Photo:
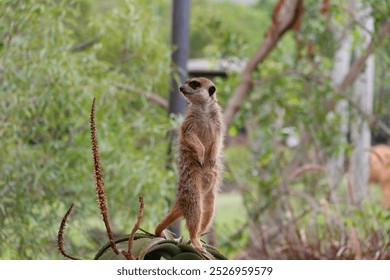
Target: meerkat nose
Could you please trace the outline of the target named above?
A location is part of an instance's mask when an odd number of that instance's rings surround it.
[[[183,92],[183,86],[182,86],[179,88],[181,92],[182,90]]]

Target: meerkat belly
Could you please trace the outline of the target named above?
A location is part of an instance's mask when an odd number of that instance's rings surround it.
[[[206,150],[210,148],[215,141],[216,137],[216,130],[213,125],[207,124],[208,125],[204,125],[200,130],[199,137]]]

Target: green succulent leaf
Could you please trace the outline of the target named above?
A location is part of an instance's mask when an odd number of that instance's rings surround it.
[[[182,244],[178,244],[178,246],[181,250],[182,252],[186,252],[195,254],[199,256],[200,257],[202,257],[200,253],[190,245],[189,244],[185,244],[181,243]]]
[[[164,243],[155,247],[151,250],[149,252],[159,251],[163,251],[167,253],[171,256],[173,256],[181,253],[182,252],[178,246],[176,245],[178,244],[174,244],[166,242],[167,243]]]
[[[214,256],[215,259],[222,260],[227,260],[227,258],[223,255],[215,248],[209,245],[202,245],[205,247],[206,251],[210,253],[210,254]]]
[[[190,252],[185,252],[180,254],[179,254],[171,258],[171,260],[202,260],[204,259],[197,254]]]
[[[155,247],[159,244],[167,240],[163,239],[165,238],[155,237],[157,238],[151,239],[151,240],[146,246],[142,248],[138,257],[138,259],[144,259],[146,254],[147,254]]]

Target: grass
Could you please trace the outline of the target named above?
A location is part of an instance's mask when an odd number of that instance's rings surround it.
[[[229,228],[233,228],[239,226],[236,222],[237,220],[239,224],[243,224],[246,222],[245,207],[244,209],[242,198],[240,194],[236,192],[231,192],[227,193],[221,193],[218,197],[217,202],[217,206],[215,220],[216,225],[223,225]]]

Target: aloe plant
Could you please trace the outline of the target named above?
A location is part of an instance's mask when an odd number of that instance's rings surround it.
[[[215,248],[206,244],[203,245],[207,252],[206,254],[199,252],[190,245],[188,240],[181,238],[174,239],[173,237],[166,238],[156,237],[147,233],[137,233],[134,237],[133,245],[131,253],[138,260],[198,260],[211,259],[224,260],[228,259]],[[102,247],[96,255],[94,259],[97,260],[124,260],[127,258],[121,254],[117,255],[110,246],[110,243],[108,243]],[[119,249],[127,250],[126,249],[128,245],[129,235],[126,235],[115,240],[116,246]]]
[[[224,260],[227,258],[215,248],[207,244],[203,244],[204,252],[200,252],[192,247],[189,240],[182,237],[176,238],[167,230],[164,231],[164,237],[158,237],[139,228],[143,217],[144,202],[142,197],[139,197],[139,211],[137,220],[130,234],[119,238],[115,239],[110,226],[106,200],[106,195],[104,188],[103,176],[99,157],[98,144],[96,136],[96,128],[94,119],[96,99],[94,98],[92,105],[90,118],[91,130],[92,153],[94,162],[94,172],[95,186],[98,203],[106,229],[109,241],[99,250],[94,259],[97,260],[200,260],[215,259]],[[68,254],[64,249],[64,231],[67,220],[74,208],[73,202],[62,219],[57,237],[57,244],[59,252],[64,256],[70,259],[79,259]],[[140,229],[143,233],[136,232]]]

